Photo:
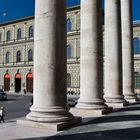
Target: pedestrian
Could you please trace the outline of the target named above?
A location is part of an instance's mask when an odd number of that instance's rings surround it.
[[[33,105],[33,96],[31,99],[31,105]]]
[[[2,120],[2,122],[6,122],[4,120],[5,112],[4,107],[1,107],[0,110],[0,124]]]

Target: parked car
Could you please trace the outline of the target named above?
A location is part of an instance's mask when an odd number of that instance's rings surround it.
[[[0,100],[7,100],[7,95],[1,88],[0,91]]]
[[[75,107],[76,103],[77,105],[77,100],[72,98],[68,98],[67,101],[68,105],[71,107]]]

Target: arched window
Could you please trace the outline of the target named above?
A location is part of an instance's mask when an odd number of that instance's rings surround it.
[[[6,34],[7,36],[6,35],[6,40],[7,42],[11,40],[11,35],[10,30],[6,32],[8,33]]]
[[[73,31],[72,30],[72,24],[71,19],[67,19],[67,32]]]
[[[20,73],[16,73],[15,78],[15,92],[20,92],[21,90],[21,78],[22,78]]]
[[[2,42],[2,33],[0,33],[0,42]]]
[[[71,47],[70,45],[67,45],[67,59],[71,59],[72,56],[71,55],[72,52]]]
[[[28,73],[26,77],[26,86],[27,92],[31,92],[32,94],[33,90],[33,74],[32,73]]]
[[[33,26],[30,26],[29,29],[29,38],[35,37],[34,36],[34,31]]]
[[[10,53],[8,52],[7,51],[6,55],[5,59],[6,57],[5,62],[8,63],[10,62]]]
[[[33,52],[31,48],[28,52],[28,61],[33,61]]]
[[[20,40],[21,38],[21,31],[20,27],[17,31],[17,40]]]
[[[16,58],[16,62],[21,62],[21,52],[19,51],[17,51]]]
[[[140,73],[136,72],[135,75],[135,88],[140,88]]]
[[[134,50],[134,54],[140,54],[140,39],[138,38],[134,38],[133,41]]]
[[[71,75],[69,74],[67,74],[67,87],[71,87]]]
[[[6,73],[4,76],[4,91],[9,91],[10,89],[10,74]]]

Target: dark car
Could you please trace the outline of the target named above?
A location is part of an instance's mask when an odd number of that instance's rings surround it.
[[[7,95],[1,88],[0,91],[0,100],[7,100]]]
[[[70,107],[75,107],[76,103],[77,105],[77,100],[75,99],[69,98],[68,97],[67,102]]]

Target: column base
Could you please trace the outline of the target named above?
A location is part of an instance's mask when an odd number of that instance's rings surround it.
[[[17,119],[17,124],[25,126],[33,127],[38,128],[44,128],[45,130],[49,129],[48,130],[60,131],[65,129],[66,128],[73,126],[73,125],[81,123],[81,117],[75,117],[71,120],[66,122],[50,123],[45,123],[39,122],[31,121],[25,118],[18,120]]]
[[[129,102],[125,100],[123,96],[119,96],[107,97],[108,96],[104,97],[106,101],[105,103],[110,107],[117,108],[122,108],[122,107],[130,105],[129,104]]]
[[[121,108],[129,105],[129,102],[125,101],[127,102],[121,103],[106,103],[109,107],[113,107],[113,109],[116,108]]]
[[[124,93],[124,94],[126,101],[130,102],[131,103],[135,103],[139,100],[138,99],[134,93],[130,94],[128,94]]]
[[[137,99],[125,98],[127,102],[128,101],[130,103],[135,103],[140,102],[140,100],[136,98]]]
[[[89,100],[85,99],[87,100],[83,99],[79,99],[78,101],[78,105],[77,103],[76,108],[82,109],[93,110],[102,110],[107,109],[107,105],[103,102],[106,102],[102,99]]]
[[[93,117],[100,116],[106,114],[107,114],[113,111],[113,108],[111,107],[107,107],[106,109],[94,110],[96,109],[93,110],[89,109],[75,108],[71,108],[71,110],[70,111],[74,114],[76,114],[76,116],[82,116],[83,118],[83,116],[88,118],[89,117]]]
[[[33,105],[30,109],[32,111],[28,114],[27,114],[26,118],[31,121],[46,123],[51,123],[64,122],[72,120],[74,117],[69,111],[69,106],[51,106],[49,107],[48,105],[48,108],[46,107],[47,108],[43,107],[45,108],[40,108]]]

